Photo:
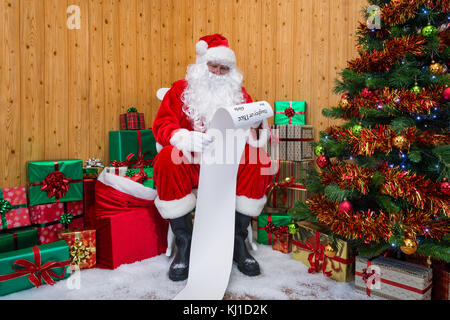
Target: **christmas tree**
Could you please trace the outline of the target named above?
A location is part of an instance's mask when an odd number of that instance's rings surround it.
[[[333,237],[347,240],[357,248],[360,255],[373,257],[390,249],[432,257],[450,262],[450,188],[449,177],[450,169],[449,76],[447,72],[447,64],[449,56],[450,14],[449,0],[372,0],[369,7],[365,9],[367,23],[359,23],[357,34],[359,57],[349,62],[336,81],[335,92],[342,95],[339,105],[322,110],[325,116],[344,120],[343,126],[333,126],[321,132],[319,141],[315,143],[318,169],[310,171],[305,182],[311,195],[306,203],[299,202],[288,212],[294,219],[315,221],[328,228]]]

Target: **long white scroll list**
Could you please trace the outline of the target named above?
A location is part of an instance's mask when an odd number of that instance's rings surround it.
[[[174,299],[181,300],[215,300],[222,299],[228,285],[232,266],[236,199],[236,182],[239,163],[250,132],[250,127],[268,118],[273,116],[273,110],[267,102],[263,101],[217,109],[207,133],[215,137],[215,141],[202,154],[195,218],[191,246],[188,280],[186,286]]]

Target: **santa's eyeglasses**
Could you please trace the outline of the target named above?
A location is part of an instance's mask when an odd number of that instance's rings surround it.
[[[208,62],[207,64],[210,72],[216,74],[226,74],[230,71],[230,67],[220,64],[221,63]]]

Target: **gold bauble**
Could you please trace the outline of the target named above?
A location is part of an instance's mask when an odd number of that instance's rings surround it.
[[[401,135],[393,138],[392,143],[394,146],[400,149],[401,149],[406,145],[407,141],[405,137]]]
[[[434,63],[430,65],[429,69],[431,73],[436,75],[444,73],[443,72],[443,66],[441,64],[437,63]]]
[[[400,248],[402,252],[408,255],[410,255],[416,252],[417,250],[417,243],[415,240],[408,238],[404,240],[404,246],[401,246]]]
[[[332,258],[336,256],[336,252],[332,247],[330,244],[327,244],[324,249],[325,251],[324,253],[327,257]]]
[[[347,98],[342,98],[339,104],[343,109],[347,108],[349,105],[350,104]]]

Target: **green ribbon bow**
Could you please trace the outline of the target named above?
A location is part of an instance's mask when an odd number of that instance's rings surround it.
[[[66,213],[62,214],[59,220],[59,222],[65,226],[65,229],[68,229],[68,227],[71,223],[74,217],[71,213],[72,212],[64,212]]]
[[[138,113],[137,109],[134,107],[132,107],[128,109],[127,112],[128,113],[129,113],[133,112]]]
[[[6,213],[12,209],[12,207],[10,201],[1,199],[3,200],[0,200],[0,212],[2,223],[3,228],[6,228],[7,223],[6,218]]]

